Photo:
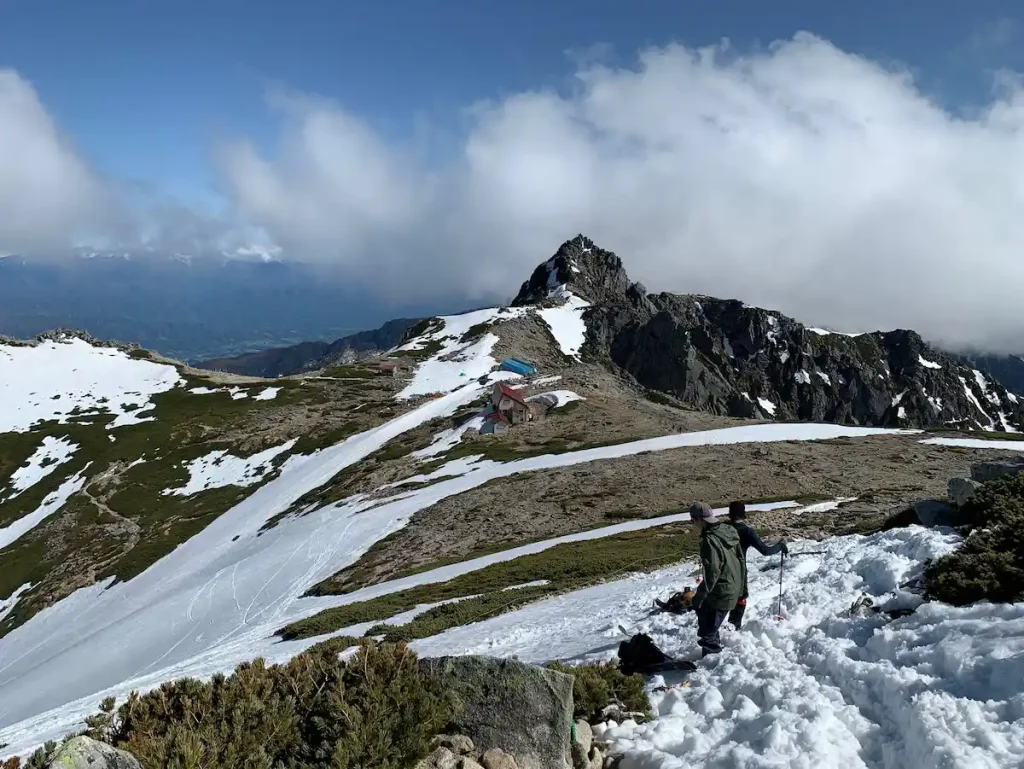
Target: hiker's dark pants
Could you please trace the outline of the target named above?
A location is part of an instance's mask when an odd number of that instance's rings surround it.
[[[702,656],[719,653],[722,649],[719,631],[728,614],[726,611],[720,611],[703,604],[695,610],[697,618],[698,643],[702,649]]]
[[[736,607],[728,614],[728,620],[737,630],[741,628],[743,618],[745,611],[748,596],[744,595],[737,603]]]

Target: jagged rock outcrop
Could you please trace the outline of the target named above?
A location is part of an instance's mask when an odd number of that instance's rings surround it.
[[[85,736],[78,736],[63,744],[54,755],[48,765],[53,769],[141,769],[140,763],[130,754]]]
[[[745,305],[739,301],[697,295],[649,294],[641,284],[630,282],[621,259],[581,235],[563,244],[552,258],[540,265],[523,285],[513,305],[558,303],[574,296],[591,304],[583,313],[588,328],[584,355],[629,375],[645,388],[667,394],[685,405],[724,415],[879,426],[940,427],[975,430],[1008,431],[1024,429],[1024,411],[1018,398],[999,383],[958,360],[932,348],[914,331],[900,330],[851,335],[810,328],[778,312]]]

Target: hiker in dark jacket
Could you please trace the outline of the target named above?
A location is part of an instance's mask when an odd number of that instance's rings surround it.
[[[748,598],[748,586],[746,580],[746,553],[751,546],[766,557],[782,552],[783,556],[788,555],[788,547],[784,539],[771,546],[766,545],[753,527],[746,522],[746,512],[744,503],[736,501],[729,504],[729,522],[738,531],[744,564],[744,581],[742,594],[736,606],[729,614],[728,621],[740,630]]]
[[[746,569],[737,529],[726,523],[719,523],[708,505],[702,502],[692,505],[690,512],[691,520],[701,529],[700,544],[700,555],[703,578],[692,601],[697,618],[698,642],[702,649],[702,657],[721,652],[719,631],[729,612],[735,608],[746,583]]]

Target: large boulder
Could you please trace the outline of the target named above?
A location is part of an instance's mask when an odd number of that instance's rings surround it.
[[[80,736],[72,739],[62,745],[55,753],[49,765],[53,769],[142,769],[137,759],[128,753],[85,736]]]
[[[567,769],[570,765],[570,736],[573,712],[573,676],[509,659],[498,659],[480,656],[459,656],[422,659],[420,668],[429,676],[439,681],[444,691],[451,695],[453,708],[452,729],[471,738],[478,750],[497,748],[514,756],[520,769]]]
[[[976,493],[982,484],[977,481],[967,478],[962,478],[958,477],[950,479],[948,486],[948,495],[951,502],[958,507],[965,505]]]
[[[936,500],[925,500],[915,503],[913,507],[921,524],[926,527],[957,526],[960,522],[960,512],[953,506],[945,502]]]
[[[1017,474],[1024,472],[1024,459],[1016,458],[1012,459],[987,461],[974,464],[971,469],[971,476],[974,481],[982,483]]]

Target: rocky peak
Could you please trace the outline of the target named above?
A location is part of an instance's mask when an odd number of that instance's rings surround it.
[[[552,299],[565,298],[566,290],[594,305],[619,300],[630,290],[643,296],[646,292],[640,284],[631,284],[621,259],[614,253],[598,247],[588,238],[580,234],[574,238],[563,243],[552,257],[537,267],[529,279],[524,283],[512,304],[518,306],[540,303]]]

